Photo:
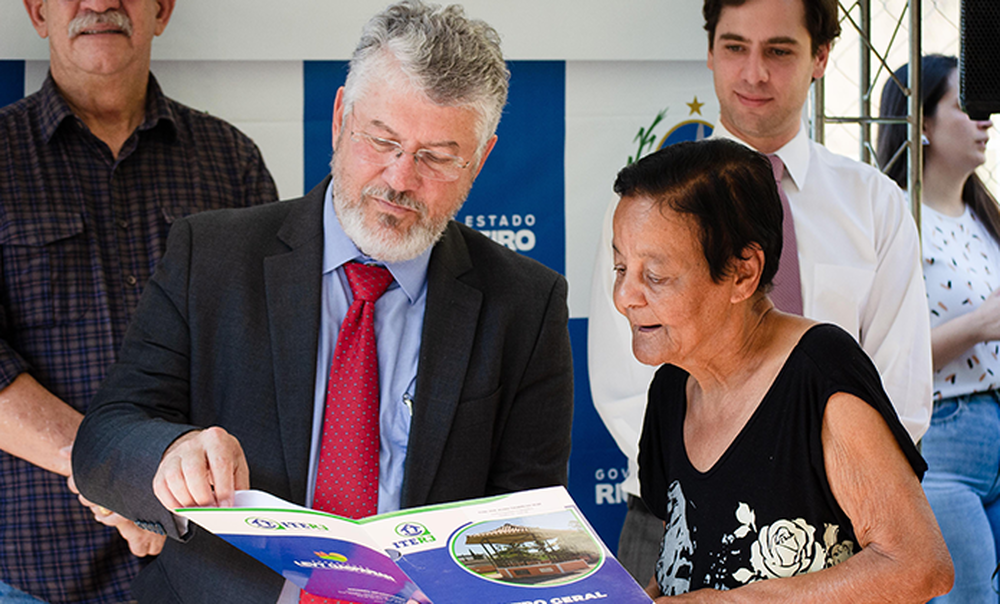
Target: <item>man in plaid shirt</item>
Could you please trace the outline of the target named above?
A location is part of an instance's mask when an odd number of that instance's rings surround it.
[[[150,71],[151,40],[166,28],[175,0],[23,0],[35,28],[50,43],[50,74],[40,91],[0,111],[0,463],[0,602],[119,602],[129,600],[128,585],[142,563],[136,556],[158,554],[164,539],[99,506],[83,507],[66,482],[70,472],[69,451],[86,407],[115,357],[142,290],[162,253],[170,225],[175,219],[201,210],[252,205],[277,199],[277,191],[254,142],[230,125],[164,97]]]

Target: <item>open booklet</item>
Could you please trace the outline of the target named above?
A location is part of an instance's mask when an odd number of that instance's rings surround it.
[[[295,505],[261,491],[238,491],[235,508],[184,508],[176,511],[259,560],[288,580],[316,595],[366,604],[558,604],[598,601],[619,604],[648,604],[650,599],[606,548],[563,487],[551,487],[467,501],[409,509],[355,521]]]

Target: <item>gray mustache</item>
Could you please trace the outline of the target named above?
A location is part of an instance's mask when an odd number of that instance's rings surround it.
[[[371,186],[366,188],[362,191],[362,195],[382,197],[390,202],[405,208],[412,209],[422,213],[426,211],[425,205],[408,195],[408,194],[400,192],[388,187],[378,186]]]
[[[98,13],[91,11],[87,11],[73,19],[68,26],[68,32],[71,39],[81,35],[84,31],[97,25],[110,25],[117,29],[121,30],[125,35],[131,37],[133,30],[132,22],[129,17],[124,13],[118,10],[112,9],[102,13]]]

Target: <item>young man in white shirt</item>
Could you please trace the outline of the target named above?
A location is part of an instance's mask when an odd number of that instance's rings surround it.
[[[834,154],[809,139],[801,115],[812,81],[823,76],[833,40],[840,34],[836,0],[706,0],[703,8],[709,40],[708,61],[720,106],[720,117],[713,136],[735,139],[765,154],[777,156],[785,166],[781,186],[789,200],[796,237],[803,316],[838,325],[854,335],[879,368],[886,389],[906,429],[915,442],[925,433],[931,417],[931,369],[929,324],[920,266],[917,231],[900,188],[872,167]],[[630,475],[623,487],[631,496],[617,556],[642,585],[653,575],[663,525],[640,502],[636,458],[647,389],[656,368],[640,365],[631,354],[631,333],[627,320],[615,311],[611,294],[613,280],[611,242],[611,207],[607,213],[593,278],[588,341],[590,381],[594,405],[624,454],[629,458]]]

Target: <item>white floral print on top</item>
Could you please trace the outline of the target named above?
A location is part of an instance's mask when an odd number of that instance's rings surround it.
[[[672,596],[688,593],[693,565],[690,557],[694,552],[695,545],[692,541],[690,529],[686,513],[687,502],[679,482],[675,480],[670,486],[668,492],[668,516],[655,571],[662,596]]]
[[[731,577],[743,585],[767,579],[792,577],[829,568],[847,560],[855,553],[855,543],[850,540],[838,541],[839,526],[827,523],[821,540],[817,539],[816,529],[801,518],[790,520],[780,519],[758,529],[755,511],[746,503],[740,502],[735,513],[737,527],[732,533],[724,536],[723,541],[730,556],[746,559],[746,552],[749,548],[750,568],[738,568]],[[689,591],[691,574],[693,566],[690,557],[697,546],[692,540],[686,512],[688,505],[679,482],[675,481],[670,485],[668,513],[660,556],[656,566],[656,577],[662,595],[669,596],[684,594]],[[715,589],[727,589],[723,583],[715,583]]]
[[[734,573],[734,578],[744,584],[775,578],[785,578],[818,571],[839,564],[854,554],[854,543],[850,541],[837,542],[839,526],[827,524],[822,543],[816,539],[816,529],[800,518],[792,520],[779,520],[760,529],[755,540],[751,545],[751,569],[741,568]],[[742,538],[756,531],[754,513],[746,503],[740,503],[736,516],[742,524],[735,533],[735,537]]]
[[[932,328],[971,311],[978,307],[1000,283],[1000,248],[974,213],[967,206],[962,216],[956,218],[944,215],[925,205],[921,211],[922,263]],[[1000,386],[1000,341],[979,343],[934,373],[934,398],[939,399],[992,390]]]

